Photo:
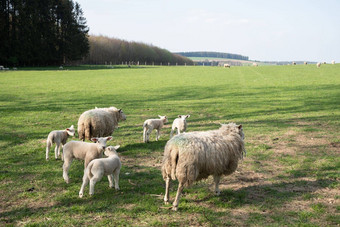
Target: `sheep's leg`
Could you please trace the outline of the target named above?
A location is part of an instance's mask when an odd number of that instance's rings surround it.
[[[79,192],[79,197],[81,198],[83,197],[84,189],[89,182],[89,179],[86,173],[86,168],[84,171],[83,182],[81,188]]]
[[[146,143],[146,138],[147,140],[146,136],[146,132],[147,134],[146,129],[144,126],[143,131],[143,142]]]
[[[156,141],[158,141],[160,137],[160,130],[158,128],[156,131]]]
[[[94,175],[90,180],[90,185],[89,194],[92,196],[94,193],[94,187],[97,182],[100,181],[101,177],[102,179],[102,176]]]
[[[167,177],[165,181],[166,185],[165,192],[164,200],[165,204],[168,204],[169,202],[169,193],[170,181],[170,177]]]
[[[64,155],[63,157],[64,154],[63,149],[64,145],[61,145],[62,152],[61,157],[62,161],[64,161]]]
[[[107,175],[109,183],[109,187],[112,188],[113,188],[114,184],[113,186],[113,176],[114,175],[111,174]]]
[[[121,189],[119,187],[119,175],[120,171],[118,170],[116,170],[113,174],[113,176],[115,184],[115,189],[117,190]]]
[[[177,128],[177,133],[178,135],[181,134],[180,130],[181,129]]]
[[[49,142],[47,142],[46,153],[46,160],[49,160],[49,155],[50,149],[52,144]]]
[[[57,160],[60,155],[60,143],[56,143],[55,152],[55,159]]]
[[[174,137],[173,136],[174,129],[171,129],[170,138]]]
[[[220,176],[214,175],[213,178],[214,178],[215,186],[215,193],[218,197],[220,194],[219,184],[220,180]]]
[[[177,192],[176,197],[173,203],[173,207],[172,210],[176,211],[178,210],[178,206],[181,194],[184,188],[183,184],[181,183],[180,182],[178,188]]]
[[[70,159],[65,159],[63,166],[63,177],[66,183],[69,183],[69,179],[68,174],[69,169],[72,162],[72,158]]]
[[[147,128],[146,135],[146,142],[149,142],[149,137],[151,133],[152,132],[148,129]]]

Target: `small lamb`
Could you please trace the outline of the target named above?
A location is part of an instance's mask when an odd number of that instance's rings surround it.
[[[160,137],[160,131],[164,124],[168,122],[168,120],[166,116],[157,115],[161,118],[159,119],[149,119],[144,122],[143,127],[143,142],[145,143],[149,142],[149,137],[153,129],[156,129],[157,132],[156,139],[157,142]]]
[[[46,160],[49,160],[49,152],[51,147],[53,143],[56,143],[55,152],[55,158],[57,161],[59,154],[60,156],[60,148],[63,147],[66,142],[67,142],[68,136],[74,136],[75,134],[75,130],[73,125],[71,125],[71,127],[64,130],[55,130],[50,132],[47,138],[46,156]],[[63,154],[61,157],[63,161]]]
[[[85,168],[87,167],[90,162],[94,159],[99,158],[101,158],[104,151],[106,147],[106,143],[107,141],[112,139],[112,136],[108,136],[110,137],[91,138],[91,140],[96,143],[91,143],[79,141],[71,141],[65,144],[63,153],[64,155],[63,173],[63,177],[66,183],[70,183],[69,182],[68,172],[71,164],[74,158],[86,161],[84,163]]]
[[[115,184],[114,186],[116,190],[119,190],[119,175],[121,167],[121,162],[116,150],[121,146],[119,145],[116,146],[110,146],[106,148],[104,154],[109,157],[105,158],[96,159],[92,160],[84,171],[83,182],[81,188],[79,192],[79,197],[81,198],[83,197],[84,189],[89,182],[90,182],[89,194],[92,196],[94,193],[94,187],[97,182],[101,180],[101,179],[105,174],[108,178],[110,188],[113,188],[113,179]]]
[[[173,122],[171,131],[170,136],[171,139],[173,135],[173,133],[177,127],[177,134],[180,134],[182,130],[182,132],[185,132],[186,131],[187,125],[186,119],[190,117],[190,115],[178,115],[178,119],[177,117]]]

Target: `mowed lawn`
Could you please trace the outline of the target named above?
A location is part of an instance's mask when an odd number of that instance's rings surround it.
[[[38,225],[71,226],[92,225],[123,226],[319,226],[335,226],[340,224],[340,187],[339,183],[340,163],[340,64],[334,65],[322,65],[320,69],[313,65],[245,67],[234,67],[227,69],[220,67],[142,67],[105,69],[81,67],[64,70],[24,70],[0,72],[0,225]],[[218,129],[220,123],[236,122],[244,127],[247,155],[233,175],[222,178],[220,197],[214,196],[212,178],[198,182],[190,188],[185,189],[177,213],[169,210],[170,205],[163,204],[164,184],[160,171],[164,146],[169,138],[172,121],[180,114],[190,114],[187,131]],[[87,186],[83,199],[78,197],[83,175],[83,161],[74,160],[69,171],[70,184],[66,184],[62,177],[62,161],[54,159],[54,145],[49,160],[45,161],[46,138],[50,131],[77,125],[78,117],[83,112],[93,107],[121,107],[127,116],[127,120],[119,123],[119,129],[115,131],[109,145],[120,145],[122,167],[120,177],[120,192],[109,188],[106,176],[95,186],[95,196],[89,197]],[[169,122],[162,130],[161,141],[155,142],[155,131],[151,136],[151,142],[147,144],[142,143],[142,125],[145,120],[159,115],[168,115]],[[177,182],[172,182],[170,198],[172,202],[177,188]]]

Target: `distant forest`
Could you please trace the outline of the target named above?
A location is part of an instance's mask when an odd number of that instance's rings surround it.
[[[58,65],[80,59],[88,53],[89,48],[87,35],[88,29],[82,10],[79,4],[69,0],[1,0],[0,7],[0,65],[11,66],[35,66]]]
[[[217,52],[207,52],[201,51],[203,52],[179,52],[175,53],[178,54],[182,56],[189,57],[198,57],[215,58],[221,58],[232,59],[245,60],[249,60],[249,58],[248,56],[244,56],[236,54],[225,53]]]
[[[119,39],[102,36],[90,36],[89,38],[90,50],[88,56],[81,61],[82,64],[136,64],[145,65],[143,64],[151,65],[153,64],[158,65],[162,64],[163,65],[177,65],[175,64],[182,65],[186,64],[189,65],[193,65],[193,61],[185,57],[172,53],[165,49],[160,48],[155,46],[137,42],[131,42]]]

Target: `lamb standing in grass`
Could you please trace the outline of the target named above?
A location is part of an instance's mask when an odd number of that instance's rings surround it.
[[[143,127],[143,142],[145,143],[149,142],[149,137],[153,129],[156,129],[157,134],[156,136],[156,140],[157,142],[160,137],[160,131],[164,124],[168,122],[168,120],[166,116],[163,116],[157,115],[161,118],[159,119],[149,119],[144,122]]]
[[[107,141],[112,139],[111,135],[110,137],[92,138],[91,139],[91,140],[96,143],[90,143],[79,141],[71,141],[65,144],[63,153],[64,155],[63,173],[63,177],[66,183],[70,183],[69,182],[68,172],[71,164],[74,158],[86,161],[84,163],[85,169],[88,165],[88,163],[90,163],[93,159],[100,158],[106,147],[106,143]]]
[[[92,160],[84,171],[83,182],[81,188],[79,192],[79,197],[81,198],[83,197],[84,189],[89,182],[90,182],[89,194],[92,195],[94,194],[94,187],[97,182],[101,180],[104,175],[107,175],[109,182],[109,187],[113,189],[113,179],[115,184],[114,186],[116,190],[119,190],[119,175],[121,167],[121,162],[116,151],[120,146],[118,145],[114,147],[110,146],[106,148],[104,154],[109,158],[104,158],[96,159]]]
[[[178,115],[178,118],[175,119],[172,125],[172,129],[170,134],[170,138],[172,138],[173,134],[173,133],[177,127],[177,134],[180,134],[182,130],[182,132],[185,132],[186,131],[187,125],[186,119],[190,117],[190,115]]]
[[[66,130],[55,130],[50,132],[47,138],[46,156],[46,160],[49,160],[49,152],[52,145],[54,143],[56,144],[55,151],[55,159],[57,160],[60,155],[60,150],[62,146],[66,143],[69,136],[74,136],[75,134],[75,130],[73,125],[69,128],[64,129]],[[63,154],[61,157],[63,161]]]
[[[78,131],[79,139],[83,141],[86,139],[90,140],[93,137],[98,137],[111,136],[113,132],[118,126],[118,122],[126,120],[126,116],[121,109],[118,109],[114,107],[108,108],[98,108],[86,111],[79,117],[78,124]]]
[[[319,61],[316,65],[318,69],[319,67],[320,69],[321,64]]]
[[[202,132],[193,132],[177,135],[168,141],[165,147],[162,168],[162,174],[166,184],[166,189],[164,199],[165,203],[168,203],[169,199],[169,191],[170,179],[178,179],[179,183],[176,197],[173,203],[173,210],[177,210],[181,193],[182,193],[183,188],[191,185],[196,181],[207,178],[209,175],[213,175],[215,186],[215,192],[218,196],[220,194],[219,183],[221,175],[229,175],[235,171],[238,165],[238,161],[243,158],[243,154],[245,150],[243,141],[244,137],[242,125],[236,125],[235,122],[220,126],[221,129]]]

